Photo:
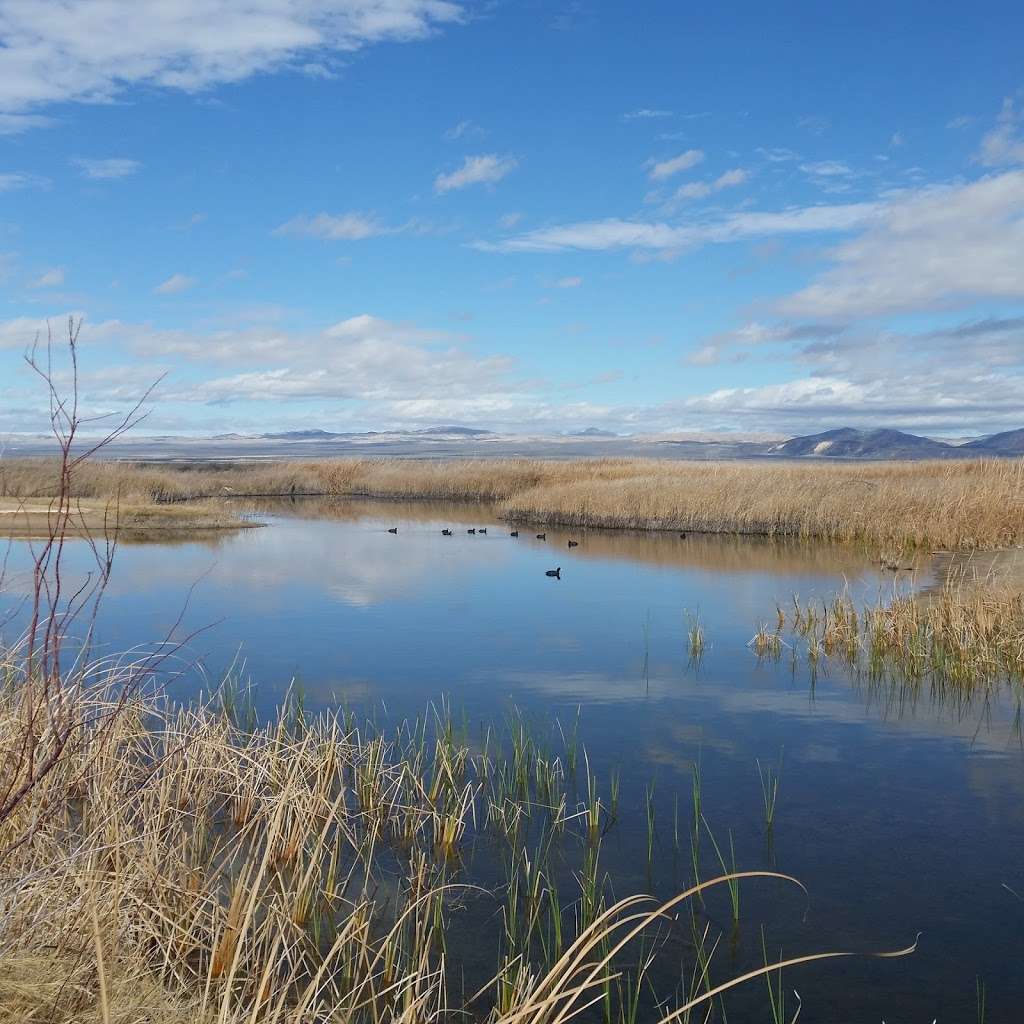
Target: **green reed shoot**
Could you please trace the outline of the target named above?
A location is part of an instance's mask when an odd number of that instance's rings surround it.
[[[645,805],[647,828],[647,853],[648,869],[651,865],[653,860],[653,851],[655,835],[655,814],[654,791],[654,783],[652,782],[649,787],[645,787]]]
[[[732,829],[728,830],[730,858],[728,864],[705,817],[704,824],[714,849],[723,874],[729,876],[727,881],[732,911],[732,919],[734,924],[739,923],[740,913],[740,884],[739,879],[735,877],[737,870],[733,836]]]
[[[762,766],[760,760],[756,761],[761,787],[765,826],[770,831],[774,825],[778,794],[783,764],[784,748],[780,750],[778,766]]]
[[[764,976],[766,981],[772,1024],[792,1024],[786,1020],[785,1007],[786,1003],[783,982],[782,967],[774,971],[766,971]],[[764,965],[767,969],[771,962],[768,957],[764,925],[761,929],[761,941]],[[782,960],[782,951],[780,947],[778,962]]]

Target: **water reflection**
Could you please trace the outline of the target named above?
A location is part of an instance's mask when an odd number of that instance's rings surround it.
[[[974,973],[987,978],[992,1019],[1009,1019],[1024,999],[1019,963],[1024,909],[1001,885],[1024,891],[1018,858],[1024,839],[1024,768],[1016,697],[1007,691],[970,702],[930,689],[856,678],[839,662],[823,662],[813,687],[803,659],[787,649],[778,661],[759,660],[748,645],[754,630],[794,596],[828,598],[847,586],[856,602],[908,586],[853,548],[769,540],[548,529],[545,543],[524,526],[517,540],[487,506],[405,502],[305,501],[260,504],[267,528],[161,545],[123,545],[98,624],[99,644],[109,650],[161,638],[189,599],[183,629],[203,629],[190,644],[190,655],[212,680],[240,655],[258,707],[268,710],[296,678],[310,707],[341,702],[380,716],[414,715],[443,694],[469,723],[492,721],[515,707],[531,719],[572,721],[580,708],[581,739],[604,777],[619,766],[624,810],[638,811],[653,780],[657,795],[658,844],[671,851],[673,814],[688,792],[693,764],[702,764],[708,815],[718,829],[733,828],[738,860],[746,868],[768,865],[755,761],[784,764],[771,858],[809,885],[811,906],[745,891],[744,955],[757,960],[759,921],[772,921],[789,952],[822,947],[895,948],[923,929],[922,950],[896,967],[866,963],[793,975],[806,1004],[839,1020],[957,1020],[973,1015]],[[645,868],[646,835],[624,816],[605,856],[619,891],[676,886],[682,867],[651,879]],[[11,551],[7,607],[23,592],[28,549],[16,543]],[[694,617],[702,623],[708,640],[702,658],[691,659],[686,630]],[[88,570],[87,552],[71,544],[69,572]],[[175,681],[175,694],[187,698],[201,683]],[[925,584],[943,573],[922,565],[917,579]],[[544,576],[560,565],[561,581]]]

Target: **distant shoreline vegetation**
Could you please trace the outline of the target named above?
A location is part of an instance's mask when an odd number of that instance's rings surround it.
[[[674,462],[644,459],[386,459],[345,458],[303,461],[190,463],[87,461],[76,467],[71,490],[80,513],[95,522],[114,514],[125,531],[247,526],[235,507],[237,498],[277,496],[352,496],[484,502],[493,504],[497,515],[510,521],[567,526],[741,534],[861,542],[883,549],[991,549],[1024,544],[1024,461],[1017,459],[968,459],[903,462]],[[30,533],[32,517],[45,521],[48,500],[57,492],[59,462],[50,459],[20,458],[0,460],[0,531]]]

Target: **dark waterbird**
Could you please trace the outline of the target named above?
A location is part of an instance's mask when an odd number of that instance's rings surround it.
[[[482,534],[487,534],[487,528],[481,528],[477,531]]]
[[[682,539],[686,539],[687,535],[685,532],[681,532],[678,536]]]
[[[519,534],[518,530],[514,531],[510,531],[510,537],[517,538],[518,538]]]
[[[579,546],[578,542],[571,540],[569,540],[567,545],[570,549],[574,547]]]
[[[553,570],[546,570],[546,576],[560,579],[560,567]]]
[[[452,536],[452,532],[451,530],[446,528],[442,530],[442,535],[445,536]]]
[[[541,540],[546,540],[546,533],[536,534],[536,539]]]
[[[397,534],[398,532],[398,528],[396,527],[394,528],[389,528],[387,532],[391,534]]]
[[[475,534],[477,529],[473,528],[471,529],[467,529],[467,533],[470,534]]]

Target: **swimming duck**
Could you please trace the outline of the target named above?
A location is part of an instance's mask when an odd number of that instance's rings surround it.
[[[574,547],[579,546],[577,541],[569,540],[567,545],[570,549]]]
[[[467,529],[467,533],[470,534],[475,534],[477,529],[473,528],[471,529]]]
[[[546,570],[546,576],[560,579],[560,567],[553,570]]]
[[[541,540],[546,540],[546,533],[536,534],[536,539]]]
[[[398,532],[398,528],[396,527],[394,528],[389,528],[387,532],[391,534],[397,534]]]
[[[452,531],[449,529],[443,529],[442,531],[442,535],[445,536],[452,536]]]
[[[518,530],[514,531],[510,531],[510,537],[517,538],[518,538],[519,534]]]

